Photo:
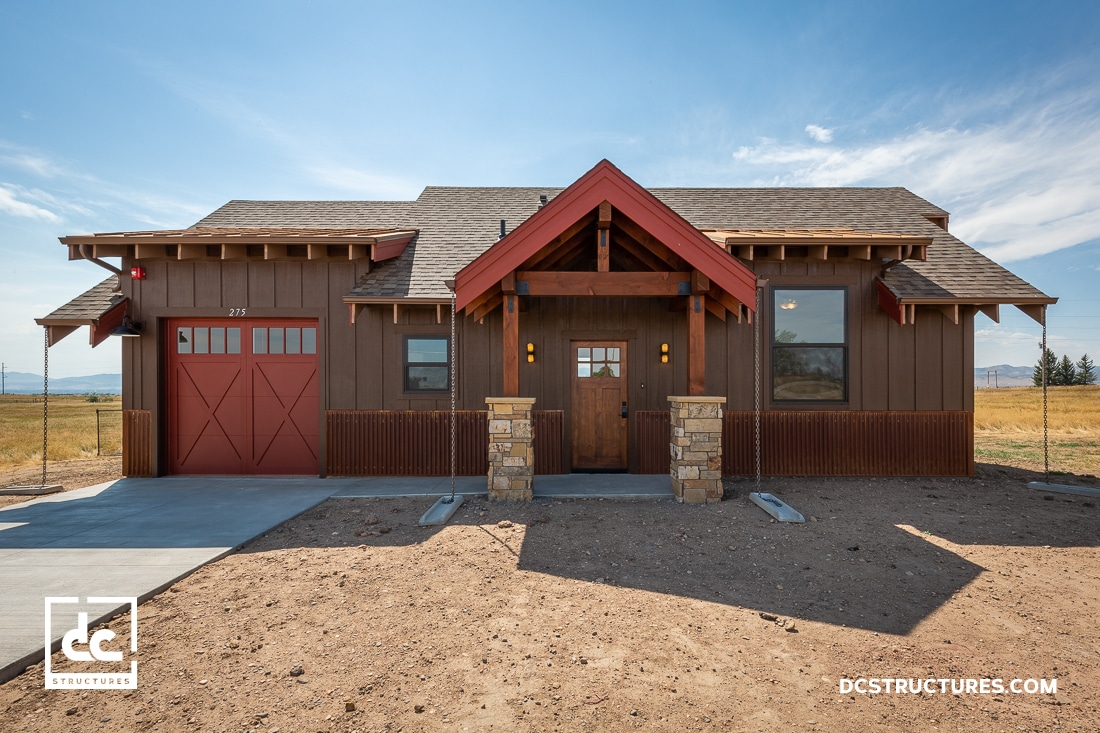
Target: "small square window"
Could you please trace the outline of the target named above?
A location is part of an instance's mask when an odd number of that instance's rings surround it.
[[[450,389],[450,337],[406,336],[404,343],[404,389],[409,392],[444,392]]]

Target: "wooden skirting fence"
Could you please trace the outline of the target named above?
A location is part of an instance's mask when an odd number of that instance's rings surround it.
[[[761,413],[761,454],[762,474],[768,476],[968,476],[974,473],[973,414],[965,411],[771,411]],[[723,475],[754,475],[755,469],[753,411],[726,411],[723,423]],[[636,446],[638,473],[668,473],[669,424],[667,411],[636,412]]]
[[[123,449],[122,470],[123,475],[129,477],[149,477],[153,475],[152,464],[152,413],[148,410],[124,410],[122,414],[122,445]]]
[[[376,475],[441,476],[450,475],[451,411],[327,411],[326,416],[326,461],[328,475]],[[456,413],[456,474],[461,475],[488,475],[488,421],[486,411],[463,410]],[[535,441],[535,474],[562,473],[563,415],[562,411],[535,411],[532,416]]]

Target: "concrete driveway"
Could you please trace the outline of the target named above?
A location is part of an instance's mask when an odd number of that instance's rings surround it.
[[[43,657],[45,638],[45,598],[51,596],[79,597],[82,603],[87,596],[136,597],[141,603],[202,565],[218,559],[250,540],[354,484],[354,479],[230,477],[172,477],[155,479],[125,479],[37,499],[0,510],[0,682],[12,678]],[[54,614],[51,635],[54,651],[73,622],[64,614]],[[95,606],[88,620],[112,617],[118,607]]]

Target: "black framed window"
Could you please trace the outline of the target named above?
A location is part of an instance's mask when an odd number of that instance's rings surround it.
[[[790,287],[773,289],[771,303],[772,318],[771,361],[772,399],[778,402],[843,402],[847,400],[848,360],[847,287],[822,288]]]
[[[448,336],[404,336],[404,389],[408,392],[444,392],[450,389],[450,340]]]

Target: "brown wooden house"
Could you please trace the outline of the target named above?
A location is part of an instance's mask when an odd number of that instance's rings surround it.
[[[513,475],[600,470],[665,473],[692,450],[676,417],[712,417],[708,476],[754,472],[753,420],[758,356],[763,470],[766,475],[966,475],[973,472],[973,333],[978,311],[997,321],[1001,305],[1013,305],[1041,321],[1050,298],[949,234],[947,213],[902,188],[738,189],[690,188],[644,189],[605,160],[565,189],[427,187],[417,200],[400,202],[232,201],[188,229],[63,237],[71,260],[122,257],[121,273],[40,321],[56,340],[81,325],[92,325],[94,344],[119,324],[133,328],[123,347],[124,459],[126,474],[221,473],[344,475],[449,473],[452,363],[456,382],[458,470],[465,474]],[[454,341],[451,336],[452,294],[457,308]],[[507,433],[504,418],[521,421]]]

